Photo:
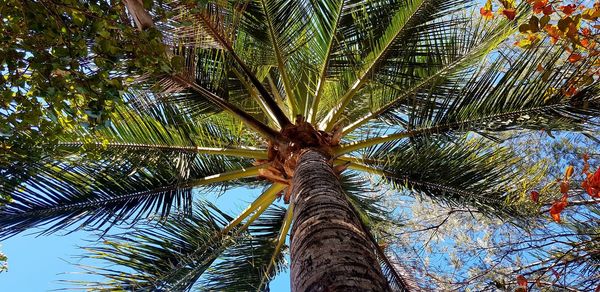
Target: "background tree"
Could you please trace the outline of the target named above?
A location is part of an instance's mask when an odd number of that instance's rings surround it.
[[[408,289],[412,285],[397,267],[400,262],[389,259],[383,247],[385,225],[396,224],[377,206],[381,199],[365,196],[364,189],[374,188],[356,176],[360,173],[381,176],[384,187],[426,196],[447,207],[466,207],[486,215],[517,223],[531,215],[521,202],[524,181],[544,175],[539,169],[526,178],[518,175],[531,168],[513,150],[500,144],[508,131],[559,130],[578,132],[591,130],[598,113],[598,83],[593,79],[570,91],[582,74],[597,65],[595,56],[569,63],[562,46],[541,41],[527,50],[514,49],[511,38],[521,17],[488,21],[463,14],[472,1],[274,1],[220,2],[190,1],[149,3],[133,0],[109,8],[128,8],[130,28],[121,28],[149,42],[150,70],[131,55],[137,86],[124,91],[100,129],[78,124],[41,147],[34,160],[24,155],[33,145],[10,134],[2,158],[2,193],[10,196],[0,211],[0,235],[6,237],[43,225],[45,234],[70,228],[104,230],[117,224],[132,224],[132,232],[103,240],[103,245],[90,250],[94,255],[128,268],[127,273],[102,267],[94,272],[107,276],[107,282],[89,284],[93,288],[151,290],[187,290],[197,285],[209,290],[261,290],[283,265],[282,254],[290,226],[292,288],[299,290],[328,289]],[[206,192],[241,185],[265,189],[239,216],[231,216],[199,198]],[[45,103],[42,91],[8,102],[17,103],[29,99]],[[546,75],[538,71],[538,64],[557,69]],[[115,35],[98,33],[109,39],[123,34],[117,25]],[[72,2],[86,12],[88,3]],[[67,10],[59,18],[76,19]],[[279,196],[285,204],[273,204]],[[47,6],[31,7],[46,12]],[[26,23],[24,16],[14,23]]]
[[[411,273],[419,277],[419,283],[430,284],[422,288],[434,289],[513,290],[519,287],[519,278],[525,281],[521,288],[545,290],[550,289],[561,291],[594,291],[598,285],[598,248],[596,244],[598,236],[598,200],[581,188],[584,165],[583,156],[587,154],[593,169],[597,163],[597,140],[580,135],[554,133],[555,137],[542,132],[521,135],[506,142],[520,152],[524,160],[531,164],[532,169],[547,168],[550,175],[539,180],[529,179],[520,199],[524,207],[539,215],[530,218],[527,223],[517,225],[504,220],[487,218],[467,208],[446,209],[427,200],[417,200],[409,207],[398,206],[398,216],[405,219],[404,224],[388,241],[390,251],[412,258]],[[551,205],[562,196],[557,179],[562,180],[568,164],[575,167],[569,192],[568,205],[562,213],[560,223],[555,222],[550,213]],[[408,246],[406,242],[415,242],[417,238],[427,238],[419,244]]]

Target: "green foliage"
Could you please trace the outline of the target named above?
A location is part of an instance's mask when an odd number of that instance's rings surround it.
[[[169,63],[164,58],[164,46],[160,32],[155,29],[139,32],[130,25],[125,13],[123,4],[117,1],[35,1],[3,0],[0,7],[2,39],[0,43],[0,105],[3,109],[0,118],[3,148],[26,143],[30,145],[42,140],[51,141],[61,132],[67,132],[79,126],[97,127],[102,125],[118,103],[122,103],[122,92],[132,85],[131,76],[170,71]]]
[[[423,194],[433,196],[437,202],[444,202],[453,207],[469,205],[483,213],[499,216],[517,217],[526,216],[525,212],[520,213],[518,208],[514,208],[510,203],[514,203],[516,194],[508,186],[516,186],[523,177],[514,175],[514,169],[525,169],[519,164],[520,159],[515,153],[506,148],[496,147],[491,143],[480,138],[462,139],[447,142],[428,140],[420,141],[416,143],[390,143],[375,147],[365,155],[366,164],[371,164],[385,171],[385,178],[391,182],[400,190],[407,188]]]

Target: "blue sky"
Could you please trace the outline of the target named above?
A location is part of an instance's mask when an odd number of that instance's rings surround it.
[[[13,292],[48,291],[68,287],[59,280],[80,280],[85,279],[85,275],[72,274],[82,270],[72,264],[79,261],[78,257],[84,253],[77,247],[90,245],[88,241],[98,239],[93,233],[85,232],[76,232],[62,236],[58,234],[47,236],[36,236],[27,232],[1,242],[0,250],[9,257],[9,272],[0,273],[0,290]],[[218,197],[212,196],[208,197],[220,207],[231,214],[235,215],[242,209],[246,207],[245,203],[257,196],[260,190],[254,190],[239,188]],[[286,271],[278,276],[270,285],[271,291],[283,292],[290,291],[289,284],[289,273]],[[81,263],[90,264],[89,260]]]

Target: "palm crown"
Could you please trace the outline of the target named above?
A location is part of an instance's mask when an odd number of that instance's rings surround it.
[[[109,269],[96,270],[110,279],[97,287],[119,287],[127,289],[180,290],[200,285],[209,290],[260,290],[283,267],[286,236],[292,223],[293,205],[275,203],[278,196],[290,203],[291,181],[301,149],[312,148],[327,154],[332,162],[339,176],[347,198],[361,219],[364,228],[373,231],[369,238],[377,242],[376,226],[388,220],[379,209],[378,200],[362,192],[374,188],[359,176],[363,173],[381,177],[385,188],[431,196],[440,202],[472,206],[485,214],[515,218],[526,216],[515,207],[523,177],[515,174],[524,168],[517,155],[499,144],[507,131],[549,130],[586,131],[599,111],[598,85],[592,80],[582,85],[575,95],[564,90],[594,62],[593,58],[574,64],[563,62],[564,48],[544,42],[526,51],[506,45],[517,26],[504,18],[488,22],[468,14],[472,1],[403,0],[393,1],[245,1],[173,2],[161,5],[173,12],[170,19],[152,21],[153,11],[146,12],[133,0],[125,2],[140,29],[160,30],[171,65],[168,74],[139,78],[139,87],[124,94],[126,105],[117,107],[106,128],[94,131],[79,128],[64,136],[40,160],[30,161],[6,154],[11,166],[3,171],[2,191],[13,197],[0,211],[0,235],[5,238],[39,225],[47,234],[70,226],[105,229],[115,224],[137,223],[128,234],[114,237],[91,253],[132,269],[131,274]],[[200,197],[235,186],[258,187],[265,191],[237,216],[228,215]],[[378,250],[379,259],[391,283],[400,287],[408,285]],[[556,69],[547,75],[537,71],[537,64]]]

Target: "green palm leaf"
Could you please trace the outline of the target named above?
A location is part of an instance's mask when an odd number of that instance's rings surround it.
[[[447,129],[456,128],[494,131],[521,128],[550,128],[568,130],[584,130],[586,123],[593,122],[590,118],[598,115],[600,107],[598,89],[598,85],[591,80],[587,83],[582,78],[581,68],[586,68],[587,64],[565,66],[561,64],[562,47],[540,47],[535,50],[510,52],[485,68],[462,85],[457,84],[453,91],[432,92],[413,99],[412,104],[408,103],[407,108],[397,109],[395,121],[409,129],[432,127],[438,126]],[[578,86],[579,92],[571,97],[564,94],[572,86]],[[548,68],[547,72],[538,72],[538,63]],[[410,113],[403,119],[403,113]],[[553,70],[554,66],[561,70]],[[588,62],[594,62],[593,58]]]
[[[373,147],[365,156],[365,164],[381,170],[385,180],[400,190],[411,190],[418,194],[422,194],[436,198],[436,202],[444,203],[454,206],[470,206],[485,214],[519,217],[523,215],[509,205],[517,199],[519,194],[515,188],[515,182],[524,177],[514,178],[514,169],[519,168],[519,158],[507,149],[496,146],[479,138],[463,138],[450,141],[428,140],[424,139],[416,142],[387,143],[377,147]]]
[[[233,219],[207,202],[196,203],[193,217],[174,215],[162,225],[157,227],[155,223],[150,222],[127,234],[107,236],[103,244],[89,248],[90,256],[129,268],[134,272],[128,275],[108,268],[94,267],[89,272],[105,276],[109,281],[105,282],[85,283],[74,282],[73,284],[95,289],[120,289],[142,291],[170,290],[187,291],[194,287],[209,291],[245,291],[257,289],[265,268],[269,261],[274,244],[285,210],[278,208],[273,208],[266,211],[261,218],[249,225],[247,231],[235,230],[228,234],[222,232],[227,223]],[[278,270],[282,260],[281,256],[277,262]]]
[[[185,123],[183,127],[167,126],[147,115],[140,115],[122,108],[114,114],[111,126],[92,135],[82,132],[69,136],[68,140],[46,150],[46,154],[36,161],[23,160],[15,153],[5,155],[13,164],[3,171],[2,193],[11,195],[12,200],[0,208],[1,237],[11,236],[31,227],[45,225],[45,232],[53,232],[78,223],[80,228],[90,225],[98,227],[108,226],[128,220],[134,221],[144,216],[156,213],[166,216],[172,207],[189,211],[191,207],[192,188],[204,186],[202,191],[210,191],[220,186],[235,185],[236,181],[228,181],[232,176],[211,177],[217,174],[233,173],[240,177],[255,176],[258,172],[256,168],[249,168],[251,159],[220,155],[228,153],[225,148],[200,148],[194,143],[220,147],[228,143],[227,135],[223,127],[215,127],[208,124],[198,128],[188,128],[192,123]],[[239,149],[235,153],[242,156],[262,152],[255,150]],[[94,139],[89,142],[78,142],[77,139]]]
[[[284,208],[278,207],[272,207],[264,212],[258,220],[248,227],[248,235],[242,236],[234,246],[223,253],[216,264],[210,268],[200,281],[199,284],[201,291],[256,291],[263,290],[259,287],[271,262],[272,255],[277,247],[277,238],[286,213]],[[268,278],[271,279],[284,269],[284,253],[279,251],[274,259],[273,267],[268,272]],[[280,249],[286,249],[283,245]]]

